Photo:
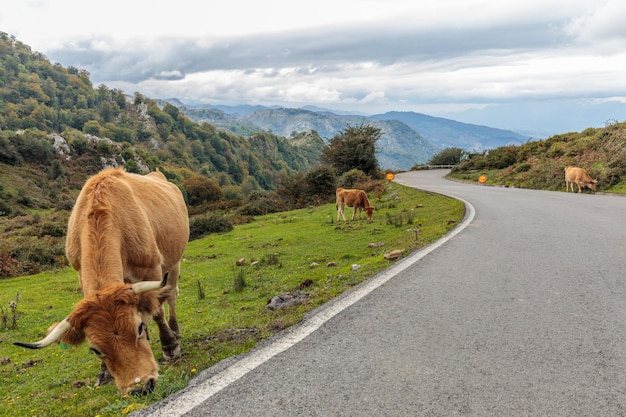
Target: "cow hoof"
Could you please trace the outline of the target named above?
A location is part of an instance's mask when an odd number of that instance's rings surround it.
[[[163,359],[166,361],[171,361],[181,356],[182,356],[182,352],[180,348],[180,345],[176,345],[175,349],[171,349],[163,350]]]

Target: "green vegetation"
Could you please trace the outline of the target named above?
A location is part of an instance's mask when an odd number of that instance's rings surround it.
[[[382,254],[397,249],[406,249],[406,253],[433,242],[459,223],[465,212],[460,202],[436,194],[422,192],[393,183],[383,183],[371,200],[377,208],[372,221],[337,222],[334,204],[258,216],[246,224],[236,226],[230,231],[190,242],[186,251],[181,274],[178,316],[181,325],[184,356],[175,362],[161,365],[159,382],[155,391],[147,396],[122,398],[114,385],[93,387],[100,362],[85,346],[70,349],[60,345],[34,351],[12,346],[13,340],[33,341],[42,337],[47,327],[63,318],[81,297],[76,273],[67,267],[30,276],[0,279],[0,304],[7,319],[0,331],[0,397],[3,413],[16,417],[81,415],[86,416],[121,416],[157,401],[182,388],[199,372],[223,359],[249,350],[260,340],[300,321],[304,314],[370,277],[391,264]],[[308,293],[306,301],[298,305],[273,311],[264,309],[270,298],[293,290]],[[150,329],[156,359],[161,359],[156,326],[151,322]],[[10,324],[13,310],[17,318],[16,327]],[[245,258],[245,265],[236,267],[236,261]],[[6,306],[18,300],[14,310]],[[356,271],[350,267],[354,264],[362,265]],[[337,266],[326,266],[334,261]]]
[[[233,225],[247,222],[253,216],[332,202],[337,177],[350,169],[363,168],[371,178],[381,178],[374,152],[374,142],[381,134],[371,127],[347,128],[333,143],[343,147],[328,154],[326,165],[319,165],[319,159],[326,145],[316,132],[296,135],[289,139],[266,132],[248,132],[246,137],[227,132],[207,123],[196,123],[186,117],[173,105],[152,100],[137,93],[132,97],[103,85],[94,88],[86,71],[51,64],[45,57],[5,33],[0,32],[0,195],[0,278],[30,274],[65,266],[64,245],[66,224],[76,196],[87,178],[108,166],[120,166],[130,172],[145,173],[159,169],[182,190],[189,207],[194,238],[226,230]]]
[[[459,180],[476,181],[480,175],[486,175],[488,184],[495,184],[514,187],[560,191],[565,191],[564,168],[569,165],[585,168],[591,177],[598,180],[598,191],[609,193],[626,194],[626,123],[611,122],[602,128],[590,128],[578,133],[568,133],[553,136],[545,140],[534,141],[518,146],[507,146],[494,149],[484,153],[471,155],[453,169],[450,176]]]
[[[103,85],[94,88],[86,71],[56,65],[6,33],[0,32],[0,404],[4,416],[121,416],[153,403],[184,387],[196,374],[221,360],[246,351],[265,338],[300,321],[304,314],[365,280],[389,265],[383,254],[396,249],[405,249],[405,255],[440,238],[463,219],[463,204],[449,198],[377,180],[383,177],[374,152],[382,130],[370,126],[348,127],[326,145],[315,131],[284,138],[268,133],[241,129],[242,136],[224,131],[209,123],[195,123],[174,106],[136,94],[132,97]],[[61,320],[82,297],[76,273],[69,268],[64,253],[65,230],[70,211],[86,178],[107,166],[119,166],[137,174],[160,169],[183,193],[189,206],[191,238],[183,262],[178,315],[182,331],[183,357],[175,362],[162,364],[156,391],[144,397],[121,397],[115,386],[93,387],[100,363],[85,346],[70,348],[61,345],[33,351],[13,346],[10,342],[39,340],[53,322]],[[468,154],[457,147],[445,150],[431,159],[432,164],[457,164],[450,176],[472,181],[485,174],[491,184],[562,191],[565,165],[583,166],[596,179],[602,192],[626,193],[626,124],[612,123],[603,128],[554,136],[546,140],[498,148],[479,154]],[[334,189],[338,186],[364,189],[377,209],[373,221],[335,222]],[[272,311],[264,308],[270,298],[291,291],[306,292],[304,303]],[[153,351],[161,359],[158,337],[153,337]],[[153,322],[149,331],[158,334]]]
[[[452,148],[447,148],[441,151],[432,157],[428,162],[429,165],[457,165],[469,154],[461,148],[455,147],[450,147]]]
[[[103,163],[122,166],[132,172],[145,172],[159,167],[178,168],[184,167],[218,181],[221,187],[230,185],[241,186],[252,179],[261,188],[267,190],[276,188],[281,178],[308,169],[321,153],[323,142],[318,136],[312,135],[293,141],[265,132],[252,132],[246,137],[228,133],[207,123],[198,124],[183,115],[175,106],[166,103],[160,108],[156,101],[135,93],[133,98],[118,90],[102,85],[94,88],[86,71],[50,63],[44,56],[5,33],[0,32],[0,162],[9,166],[21,166],[32,162],[49,168],[50,181],[64,176],[64,171],[92,174],[103,168]],[[72,158],[59,158],[56,150],[59,147]],[[300,146],[307,152],[299,153]],[[181,181],[186,178],[171,178]]]
[[[366,125],[362,125],[357,127],[349,126],[342,132],[338,135],[332,138],[328,146],[323,148],[321,157],[321,161],[334,168],[338,172],[342,173],[354,169],[358,169],[368,175],[375,177],[378,175],[379,167],[375,154],[376,143],[382,135],[381,129]]]

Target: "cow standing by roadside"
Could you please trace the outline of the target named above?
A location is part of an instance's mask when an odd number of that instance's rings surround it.
[[[338,211],[337,221],[339,221],[341,215],[346,222],[346,217],[344,213],[344,206],[353,207],[353,212],[351,220],[353,220],[357,211],[359,212],[359,218],[360,220],[361,210],[365,210],[368,222],[372,222],[372,217],[375,207],[371,206],[364,190],[356,189],[351,189],[337,188],[336,193],[336,207]]]
[[[571,184],[571,191],[574,192],[574,184],[578,185],[578,193],[581,193],[582,188],[586,187],[590,189],[595,192],[597,188],[597,180],[592,179],[584,169],[579,167],[567,166],[565,169],[566,192],[568,192]]]
[[[164,360],[180,356],[179,329],[176,317],[176,303],[181,259],[189,238],[188,212],[181,191],[158,171],[143,176],[126,172],[120,169],[106,169],[88,180],[80,193],[69,220],[66,245],[67,258],[77,271],[84,297],[66,318],[62,321],[41,341],[34,343],[15,342],[16,345],[34,349],[44,347],[61,340],[69,345],[79,345],[87,339],[90,349],[103,361],[98,383],[104,383],[112,377],[122,392],[143,393],[152,391],[158,378],[158,368],[148,340],[147,323],[152,316],[158,325]],[[168,302],[169,324],[165,318],[163,302]]]

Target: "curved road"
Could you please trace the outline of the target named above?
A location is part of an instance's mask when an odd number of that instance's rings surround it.
[[[397,416],[626,416],[626,197],[537,191],[456,183],[441,178],[447,171],[425,171],[400,174],[396,179],[400,183],[464,199],[468,208],[465,221],[445,239],[407,258],[315,312],[300,325],[255,348],[250,354],[223,362],[201,374],[184,391],[133,415],[140,416]]]

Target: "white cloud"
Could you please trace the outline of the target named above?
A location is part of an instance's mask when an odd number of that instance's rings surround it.
[[[564,27],[565,32],[571,36],[582,42],[589,43],[598,42],[616,42],[623,47],[626,42],[626,27],[624,24],[624,16],[626,16],[626,3],[618,0],[614,0],[603,3],[600,3],[597,8],[591,9],[587,13],[574,17],[569,24]]]

